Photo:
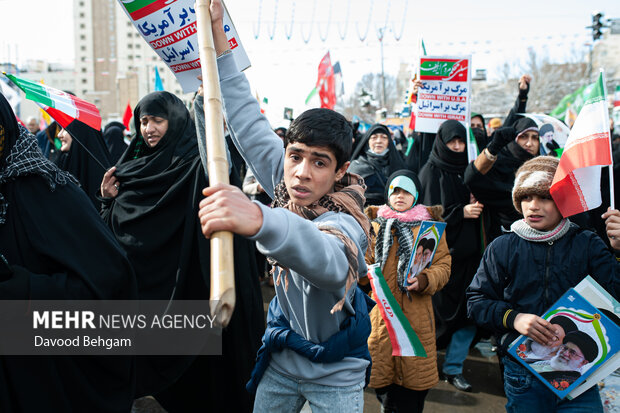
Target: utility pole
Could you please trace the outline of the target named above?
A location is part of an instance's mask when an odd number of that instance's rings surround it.
[[[381,107],[385,109],[386,101],[385,81],[384,66],[383,41],[386,28],[382,27],[383,28],[379,28],[380,54],[381,52],[381,83],[382,81]]]

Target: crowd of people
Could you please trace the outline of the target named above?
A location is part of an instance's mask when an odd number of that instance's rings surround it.
[[[572,217],[562,217],[549,191],[559,160],[541,147],[539,127],[525,114],[531,78],[526,75],[519,80],[516,103],[503,121],[472,114],[470,126],[481,153],[472,163],[467,159],[467,128],[453,119],[443,122],[437,132],[397,136],[385,125],[377,124],[360,134],[340,113],[327,109],[310,109],[292,121],[289,128],[272,130],[231,54],[222,22],[222,4],[213,0],[211,10],[230,155],[230,184],[210,185],[206,164],[204,104],[201,91],[195,97],[192,114],[179,98],[167,92],[154,92],[142,98],[133,112],[134,135],[127,146],[124,125],[111,121],[101,133],[75,121],[66,129],[54,122],[41,132],[33,118],[20,126],[7,100],[0,94],[0,300],[208,300],[210,289],[210,238],[215,231],[233,231],[236,306],[230,323],[223,331],[221,356],[39,356],[0,356],[0,412],[130,412],[134,398],[151,395],[169,412],[213,411],[298,412],[306,402],[314,412],[362,412],[364,387],[373,388],[384,412],[422,412],[428,392],[443,378],[462,391],[473,390],[463,372],[468,351],[479,337],[493,337],[502,370],[508,412],[603,410],[596,386],[573,400],[561,400],[506,353],[508,345],[521,334],[528,337],[527,354],[541,375],[562,373],[566,380],[599,353],[568,317],[545,320],[540,315],[588,274],[612,295],[619,298],[620,212],[606,206]],[[393,332],[374,300],[378,297],[367,279],[368,267],[377,263],[397,307],[420,340],[425,356],[393,355]],[[444,236],[414,244],[424,220],[446,223]],[[260,280],[267,276],[276,290],[265,323]],[[437,349],[445,349],[444,363],[438,366]]]

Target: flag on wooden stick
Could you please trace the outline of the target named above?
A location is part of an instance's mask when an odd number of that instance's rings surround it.
[[[99,111],[95,105],[67,93],[30,80],[24,79],[8,74],[4,73],[12,82],[25,92],[27,98],[37,103],[53,118],[65,129],[73,120],[77,120],[99,131],[101,130],[101,117]]]
[[[550,193],[563,216],[567,217],[596,208],[602,204],[600,181],[602,166],[612,165],[610,133],[605,84],[603,74],[601,73],[580,112],[571,131],[566,144],[550,189]],[[613,188],[613,180],[610,187]]]

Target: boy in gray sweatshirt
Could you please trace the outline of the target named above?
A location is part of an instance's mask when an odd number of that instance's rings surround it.
[[[253,98],[245,75],[238,70],[229,49],[222,23],[222,9],[220,1],[212,1],[211,8],[214,40],[218,56],[218,68],[228,127],[235,144],[261,185],[273,200],[273,208],[251,201],[236,187],[221,184],[204,189],[199,215],[204,235],[208,237],[214,232],[222,230],[231,231],[256,241],[258,249],[273,263],[276,282],[276,296],[270,305],[267,328],[249,389],[258,384],[254,412],[299,411],[307,399],[313,411],[363,411],[363,387],[371,363],[366,342],[370,329],[368,301],[356,286],[358,278],[366,275],[365,254],[370,228],[369,222],[363,213],[364,185],[361,177],[347,173],[352,144],[352,128],[344,117],[328,109],[314,109],[304,112],[291,124],[283,144],[262,115],[257,101]],[[203,100],[199,95],[195,105],[197,124],[203,123]]]

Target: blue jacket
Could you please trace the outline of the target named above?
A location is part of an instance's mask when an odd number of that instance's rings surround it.
[[[367,340],[371,330],[371,325],[369,313],[376,303],[358,288],[356,288],[353,303],[355,312],[355,316],[348,317],[341,325],[341,330],[332,336],[325,342],[316,344],[307,340],[291,329],[290,325],[278,303],[277,296],[273,298],[270,304],[267,317],[268,321],[263,339],[263,343],[257,354],[257,361],[246,388],[250,393],[255,393],[259,383],[270,362],[272,352],[278,352],[285,348],[292,350],[316,363],[331,363],[339,361],[346,357],[364,358],[370,362],[366,370],[366,386],[369,382],[372,363],[368,348]]]
[[[509,333],[500,343],[508,345],[519,333],[504,325],[504,316],[509,309],[513,310],[509,317],[513,319],[520,312],[542,315],[568,290],[580,282],[585,276],[590,275],[614,297],[619,298],[618,263],[601,239],[593,232],[579,228],[573,223],[568,233],[554,242],[537,243],[524,240],[513,232],[499,237],[488,246],[475,276],[467,291],[468,305],[468,314],[479,325],[492,330],[499,336]]]

